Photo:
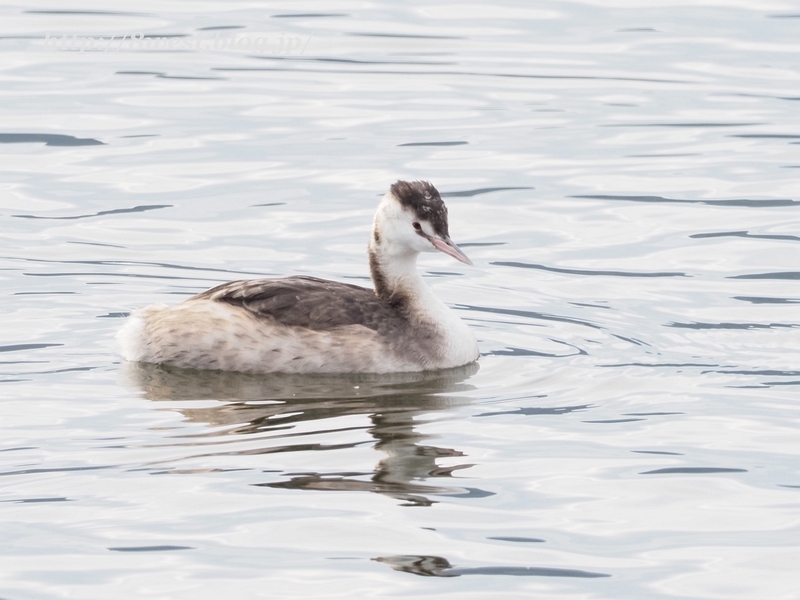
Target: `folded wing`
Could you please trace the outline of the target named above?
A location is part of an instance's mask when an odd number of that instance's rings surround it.
[[[359,325],[382,332],[397,326],[402,318],[371,290],[359,286],[302,276],[293,276],[288,278],[233,281],[213,288],[192,298],[209,300],[225,303],[243,308],[257,318],[276,322],[289,327],[301,327],[317,331],[322,331],[344,326]]]

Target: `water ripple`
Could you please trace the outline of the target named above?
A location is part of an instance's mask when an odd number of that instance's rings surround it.
[[[48,146],[70,147],[79,146],[105,145],[105,143],[92,138],[78,138],[73,136],[61,134],[25,133],[0,133],[0,143],[6,144],[19,143],[43,143]]]
[[[714,206],[758,207],[756,208],[775,207],[800,206],[800,201],[788,199],[766,199],[762,200],[756,199],[683,199],[667,198],[659,196],[638,196],[616,195],[598,195],[575,195],[570,197],[577,198],[597,199],[604,200],[617,200],[634,202],[657,203],[675,203],[702,204]]]
[[[691,277],[685,273],[675,272],[633,272],[602,270],[588,270],[551,267],[545,265],[529,263],[502,261],[489,263],[498,266],[502,266],[543,270],[553,272],[579,275],[600,276],[629,277]]]

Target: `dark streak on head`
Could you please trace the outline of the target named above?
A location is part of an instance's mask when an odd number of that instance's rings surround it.
[[[416,181],[410,182],[398,181],[389,188],[391,192],[403,207],[410,209],[420,221],[429,221],[436,235],[442,238],[449,238],[447,209],[438,192],[432,184],[426,181]]]

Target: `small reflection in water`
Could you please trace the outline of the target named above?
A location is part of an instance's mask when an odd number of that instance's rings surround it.
[[[610,577],[609,574],[570,569],[539,567],[495,566],[468,568],[456,568],[445,558],[437,556],[417,555],[401,555],[399,556],[375,557],[374,561],[386,564],[395,570],[421,576],[436,577],[456,577],[464,575],[492,575],[581,578],[599,578]]]
[[[182,550],[195,549],[195,548],[186,546],[166,545],[160,545],[158,546],[141,546],[119,547],[109,547],[107,550],[119,552],[150,552],[167,551]]]
[[[580,405],[556,407],[522,407],[515,410],[508,411],[488,412],[475,415],[477,417],[486,417],[502,415],[522,415],[527,416],[550,415],[560,415],[578,411],[583,411],[591,409],[591,405],[587,404],[585,405]]]
[[[544,543],[546,540],[539,538],[522,537],[514,536],[491,536],[486,538],[492,540],[505,541],[519,543]]]
[[[122,370],[125,379],[143,391],[146,398],[156,401],[217,400],[225,403],[212,406],[175,408],[191,422],[208,424],[213,430],[197,435],[181,436],[181,440],[195,439],[191,446],[209,446],[208,438],[216,438],[215,446],[224,441],[249,441],[247,450],[206,453],[202,456],[267,454],[271,453],[346,449],[361,445],[364,441],[329,444],[309,443],[287,444],[287,439],[356,430],[362,427],[330,428],[330,419],[355,415],[368,415],[372,426],[363,426],[375,442],[374,448],[385,454],[372,471],[364,473],[322,473],[311,468],[303,473],[285,473],[289,480],[254,484],[260,487],[332,491],[369,491],[401,500],[408,506],[428,506],[434,503],[427,495],[443,495],[476,498],[494,494],[480,489],[449,486],[430,486],[422,482],[429,477],[448,478],[454,471],[471,467],[470,463],[441,467],[435,461],[440,458],[465,456],[460,450],[424,444],[429,436],[416,432],[414,419],[419,415],[470,403],[469,398],[447,395],[475,389],[465,381],[479,370],[477,363],[454,369],[430,372],[374,375],[306,375],[284,374],[258,375],[232,372],[188,370],[142,363],[125,363]],[[308,424],[321,421],[321,427],[309,431]],[[293,431],[300,422],[306,424],[302,431]],[[254,441],[263,443],[261,447],[253,448]],[[258,434],[258,439],[241,439]]]
[[[43,143],[48,146],[76,146],[99,145],[106,145],[102,142],[92,138],[78,138],[74,136],[59,134],[29,133],[0,133],[0,143]]]

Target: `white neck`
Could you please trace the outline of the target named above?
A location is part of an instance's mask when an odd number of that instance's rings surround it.
[[[396,308],[413,324],[424,327],[431,326],[440,334],[440,351],[439,362],[432,364],[432,368],[446,368],[463,364],[478,359],[478,347],[474,336],[465,323],[436,296],[423,280],[416,267],[417,253],[389,256],[381,254],[371,242],[369,252],[371,273],[377,294]]]
[[[413,251],[393,252],[371,240],[369,248],[369,261],[371,273],[376,292],[381,297],[389,301],[394,301],[408,305],[408,308],[419,307],[419,301],[425,302],[432,293],[421,277],[416,265],[418,253]]]

